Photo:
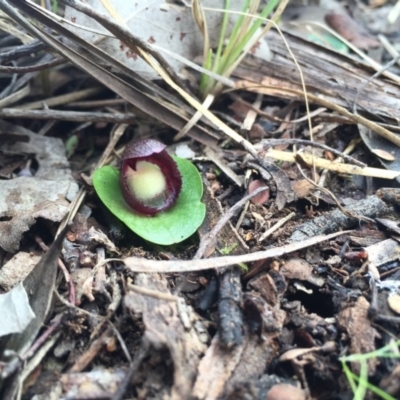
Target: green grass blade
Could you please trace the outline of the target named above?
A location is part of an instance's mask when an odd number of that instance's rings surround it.
[[[217,50],[215,56],[213,70],[215,73],[218,69],[220,60],[222,53],[225,38],[226,30],[229,18],[229,16],[228,12],[225,12],[223,18]],[[229,10],[230,8],[231,1],[229,0],[225,0],[225,7],[224,5],[225,10]]]
[[[379,396],[383,399],[386,400],[397,400],[383,390],[376,386],[372,384],[367,381],[366,384],[367,389]],[[361,380],[360,379],[357,375],[353,373],[349,370],[349,374],[351,375],[351,379],[357,381]]]
[[[346,375],[348,381],[353,393],[355,393],[357,389],[357,386],[353,375],[354,375],[349,368],[346,362],[342,360],[342,368],[343,370]]]
[[[206,74],[202,73],[200,84],[199,88],[201,93],[207,93],[207,88],[212,87],[215,81],[215,80]],[[211,70],[212,66],[212,59],[213,53],[211,48],[208,53],[207,59],[206,59],[204,64],[204,68]]]
[[[221,75],[223,75],[224,67],[225,69],[226,62],[236,45],[236,41],[238,36],[245,17],[244,15],[240,15],[233,29],[228,41],[227,45],[224,50],[221,58],[221,62],[218,71]],[[250,3],[250,0],[246,0],[241,12],[245,13],[249,7]]]
[[[364,361],[360,363],[360,375],[356,381],[358,381],[358,385],[355,393],[354,394],[354,400],[363,400],[365,397],[367,391],[368,375],[368,366],[366,361]]]
[[[264,21],[262,20],[265,18],[274,10],[279,3],[280,0],[271,0],[259,15],[257,19],[253,23],[251,27],[238,44],[233,50],[228,59],[226,63],[228,67],[234,63],[237,58],[238,58],[245,47],[260,27]]]
[[[400,358],[400,354],[398,352],[398,348],[397,348],[400,344],[400,340],[394,343],[391,343],[381,348],[371,352],[364,354],[354,354],[347,356],[341,358],[341,361],[350,362],[355,362],[353,361],[359,362],[373,358],[382,357],[388,358],[386,357]],[[396,346],[396,348],[393,347]]]

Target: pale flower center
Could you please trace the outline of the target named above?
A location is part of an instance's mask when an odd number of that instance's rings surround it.
[[[166,180],[164,175],[158,166],[146,161],[138,161],[136,164],[136,171],[130,168],[126,171],[127,177],[127,181],[129,188],[139,201],[148,201],[160,195],[166,189]]]

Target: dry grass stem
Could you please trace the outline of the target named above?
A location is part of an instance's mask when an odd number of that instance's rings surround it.
[[[315,166],[322,169],[326,169],[340,173],[367,176],[385,179],[394,179],[400,175],[400,171],[394,171],[383,169],[364,167],[334,162],[325,159],[314,157],[313,159],[311,155],[299,152],[295,153],[292,153],[270,149],[265,153],[265,157],[269,157],[283,161],[291,162],[295,162],[298,160],[311,167],[314,159]]]

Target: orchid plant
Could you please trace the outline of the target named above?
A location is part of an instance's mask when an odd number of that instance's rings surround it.
[[[195,166],[187,160],[171,156],[167,153],[165,145],[153,139],[142,139],[129,144],[122,155],[119,169],[111,166],[106,166],[94,171],[93,182],[96,191],[102,201],[111,212],[138,235],[151,242],[163,245],[169,245],[183,241],[194,233],[201,224],[205,216],[205,207],[201,200],[203,189],[201,178]]]

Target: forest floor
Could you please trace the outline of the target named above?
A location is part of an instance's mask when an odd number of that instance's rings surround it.
[[[272,55],[267,61],[250,55],[244,59],[230,77],[236,90],[224,90],[209,108],[222,125],[203,117],[185,136],[173,139],[196,111],[165,83],[112,72],[112,60],[104,58],[105,66],[100,68],[81,44],[80,52],[70,53],[62,40],[51,46],[66,58],[56,57],[42,41],[29,42],[5,29],[0,36],[0,309],[1,399],[299,399],[400,399],[399,329],[400,321],[399,197],[400,153],[400,80],[399,57],[399,18],[391,25],[387,19],[396,4],[373,1],[369,3],[341,4],[341,11],[320,5],[288,5],[280,23],[286,43],[274,29],[265,36]],[[169,154],[189,160],[199,172],[202,197],[187,205],[187,211],[171,219],[179,225],[167,227],[162,217],[142,216],[136,233],[114,215],[113,204],[103,204],[92,174],[102,165],[120,166],[120,158],[127,143],[143,138],[153,138],[165,144]],[[361,59],[351,46],[330,42],[315,26],[323,21],[371,59]],[[187,70],[178,75],[189,92],[199,95],[199,73]],[[169,246],[159,238],[164,231],[172,235]],[[192,229],[202,209],[206,211],[204,220]],[[9,2],[27,13],[20,0]],[[50,27],[61,36],[66,33],[57,26]],[[15,24],[20,34],[28,32]],[[184,175],[184,190],[190,187]]]

